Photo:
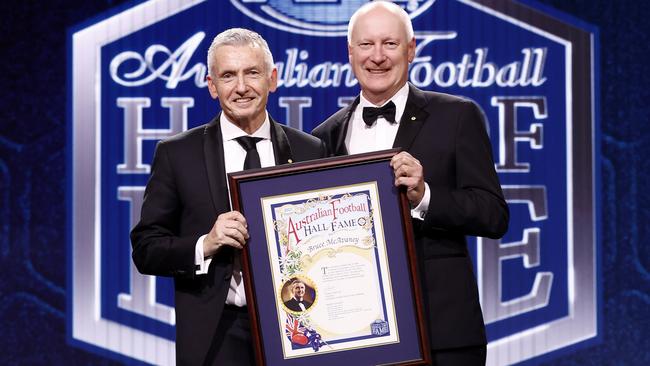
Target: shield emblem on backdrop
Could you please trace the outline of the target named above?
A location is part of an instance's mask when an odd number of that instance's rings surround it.
[[[360,92],[347,58],[346,31],[348,18],[365,1],[253,0],[208,1],[204,0],[151,0],[102,16],[71,31],[70,104],[70,235],[69,332],[73,344],[109,357],[158,364],[175,364],[173,286],[169,279],[140,275],[130,260],[129,230],[137,221],[156,141],[206,122],[218,112],[218,104],[208,96],[205,82],[207,49],[213,36],[230,27],[246,27],[259,32],[269,43],[278,68],[279,90],[269,98],[269,112],[278,120],[308,132]],[[471,245],[489,339],[488,365],[510,364],[533,359],[598,339],[598,317],[597,158],[595,29],[566,15],[513,1],[463,0],[396,0],[411,16],[417,39],[416,57],[409,70],[409,81],[419,88],[466,96],[477,102],[486,114],[496,165],[512,214],[509,233],[501,240],[474,239]]]

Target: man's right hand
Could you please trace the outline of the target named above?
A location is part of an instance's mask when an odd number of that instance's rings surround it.
[[[204,256],[209,257],[216,253],[219,248],[224,245],[228,245],[241,250],[249,237],[246,220],[240,212],[236,211],[231,211],[219,215],[212,228],[203,241]]]

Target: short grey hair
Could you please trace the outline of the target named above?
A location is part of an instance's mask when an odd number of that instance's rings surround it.
[[[351,45],[352,37],[352,32],[358,17],[375,9],[380,7],[391,12],[400,18],[404,25],[408,43],[414,38],[414,31],[410,16],[408,14],[402,7],[390,1],[371,1],[359,7],[351,17],[348,25],[347,36],[348,45]]]
[[[299,278],[296,278],[292,281],[291,286],[294,287],[298,284],[301,284],[306,285],[304,281]]]
[[[232,28],[218,34],[213,40],[208,50],[207,57],[207,63],[209,75],[215,77],[214,72],[215,62],[216,64],[215,54],[218,47],[225,46],[249,46],[253,48],[260,48],[264,53],[264,57],[267,68],[267,72],[270,73],[275,67],[272,54],[266,41],[257,32],[242,28]]]

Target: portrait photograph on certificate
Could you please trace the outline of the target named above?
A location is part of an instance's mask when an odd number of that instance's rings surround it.
[[[382,221],[376,181],[320,190],[261,198],[267,241],[270,245],[269,262],[277,295],[278,327],[286,332],[282,344],[284,356],[288,358],[310,355],[316,352],[332,352],[355,348],[370,347],[395,342],[399,340]]]
[[[250,237],[242,252],[241,263],[257,365],[313,366],[354,364],[359,365],[425,365],[430,356],[422,302],[408,201],[403,190],[395,186],[390,160],[399,150],[393,149],[377,152],[324,159],[228,174],[233,209],[241,212],[246,219]]]

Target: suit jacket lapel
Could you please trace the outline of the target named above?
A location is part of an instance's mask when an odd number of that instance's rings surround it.
[[[223,145],[222,137],[220,127],[220,113],[204,128],[204,156],[205,160],[210,192],[214,207],[216,212],[221,212],[220,208],[225,205],[226,211],[230,210],[229,198],[226,179]]]
[[[279,123],[275,122],[269,115],[269,119],[271,124],[270,132],[274,155],[276,165],[280,165],[289,163],[293,161],[293,156],[289,142],[286,134]]]
[[[350,121],[355,110],[360,101],[360,97],[358,95],[351,104],[347,106],[345,112],[343,116],[334,127],[332,132],[332,136],[337,136],[337,139],[335,143],[335,148],[333,152],[335,156],[340,156],[349,154],[348,150],[345,144],[345,140],[347,135],[347,131],[349,127]]]
[[[399,128],[393,144],[394,149],[398,147],[404,150],[408,150],[419,133],[419,132],[429,115],[429,113],[425,110],[426,102],[426,97],[423,92],[412,85],[409,84],[409,96],[408,96],[404,112],[401,118]]]

